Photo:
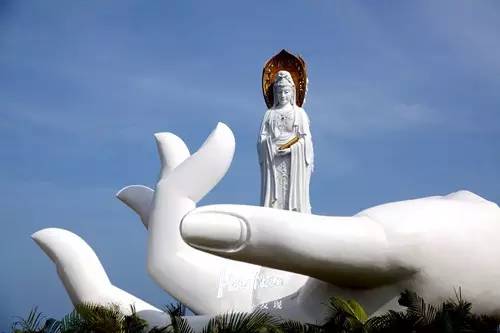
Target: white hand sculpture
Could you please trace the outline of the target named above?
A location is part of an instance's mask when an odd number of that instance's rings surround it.
[[[461,287],[465,295],[476,304],[476,310],[493,313],[500,309],[500,302],[484,295],[495,291],[498,274],[493,258],[500,253],[500,245],[496,245],[500,236],[500,210],[497,205],[467,191],[462,191],[443,197],[439,196],[385,204],[365,210],[352,217],[317,216],[254,206],[236,205],[218,205],[202,207],[191,211],[195,203],[212,188],[227,170],[232,156],[234,140],[229,129],[220,124],[204,145],[192,158],[181,164],[183,180],[177,174],[176,166],[189,154],[176,152],[188,151],[180,140],[172,135],[157,137],[164,166],[169,171],[159,183],[164,191],[179,194],[187,186],[192,192],[188,195],[182,193],[159,202],[157,193],[153,210],[168,205],[173,208],[151,216],[150,222],[168,225],[173,229],[171,234],[164,233],[165,247],[174,244],[169,238],[176,237],[179,222],[182,218],[181,235],[187,243],[200,250],[231,259],[311,276],[316,279],[305,280],[303,276],[263,269],[259,270],[261,275],[276,274],[289,285],[290,289],[274,287],[270,290],[254,290],[252,303],[248,304],[250,295],[237,294],[236,301],[230,297],[214,298],[216,288],[226,269],[254,274],[253,266],[240,266],[235,262],[221,262],[212,257],[206,257],[185,247],[183,242],[176,238],[177,245],[172,247],[169,252],[182,253],[182,257],[191,259],[184,270],[198,272],[204,277],[200,283],[186,278],[183,273],[173,279],[172,273],[157,274],[160,267],[178,267],[170,262],[175,256],[161,256],[164,263],[150,261],[150,271],[157,282],[173,295],[182,287],[172,284],[171,280],[187,282],[194,288],[201,286],[202,302],[194,304],[191,300],[201,293],[192,289],[193,295],[189,296],[184,292],[175,296],[202,313],[211,313],[235,309],[246,310],[262,302],[285,298],[287,308],[276,312],[311,319],[307,314],[312,307],[316,312],[328,296],[335,294],[356,298],[364,304],[370,313],[396,306],[394,300],[405,287],[420,293],[431,302],[439,302],[453,294],[453,288]],[[180,190],[168,189],[169,176]],[[151,236],[155,231],[150,229],[150,251],[159,250],[151,244]],[[185,206],[172,204],[176,201],[190,203]],[[471,257],[484,259],[466,260]],[[169,163],[169,154],[174,162]],[[475,269],[466,269],[475,264]],[[203,309],[201,303],[208,304]]]
[[[212,314],[230,311],[249,311],[262,304],[281,317],[318,323],[323,319],[326,301],[332,294],[357,299],[370,314],[397,306],[395,299],[405,287],[417,291],[430,302],[439,302],[453,294],[453,288],[461,287],[465,297],[475,303],[475,311],[496,314],[500,313],[500,298],[496,287],[500,277],[495,260],[500,253],[500,207],[470,192],[462,191],[443,197],[434,197],[391,203],[370,208],[352,217],[334,217],[311,215],[261,207],[241,205],[217,205],[195,208],[197,202],[217,184],[230,166],[234,150],[234,138],[228,126],[219,124],[199,150],[191,156],[182,140],[170,133],[156,135],[162,166],[160,177],[155,191],[143,186],[128,186],[116,195],[139,214],[148,231],[148,272],[163,289],[199,314]]]

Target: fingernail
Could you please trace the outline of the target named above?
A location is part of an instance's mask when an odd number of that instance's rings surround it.
[[[242,219],[232,215],[216,212],[200,212],[187,214],[183,219],[181,225],[181,233],[184,240],[189,244],[195,247],[211,250],[229,252],[239,250],[244,245],[247,238],[247,228]]]

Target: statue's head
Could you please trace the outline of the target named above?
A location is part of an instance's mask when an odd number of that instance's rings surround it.
[[[276,74],[273,87],[274,107],[279,106],[284,106],[288,104],[295,105],[296,99],[295,101],[296,96],[295,91],[295,85],[291,74],[287,71],[282,70]]]

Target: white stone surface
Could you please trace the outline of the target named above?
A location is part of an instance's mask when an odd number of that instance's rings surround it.
[[[118,197],[139,214],[148,229],[148,270],[151,276],[163,289],[199,314],[207,315],[230,311],[249,311],[260,306],[282,317],[313,322],[322,321],[328,297],[336,295],[357,299],[370,314],[398,307],[395,301],[404,288],[415,290],[431,303],[449,298],[455,288],[461,287],[464,297],[473,302],[475,312],[500,315],[500,271],[496,262],[500,254],[500,207],[470,192],[462,191],[446,195],[390,203],[370,208],[350,217],[322,216],[255,206],[239,205],[215,205],[196,208],[196,203],[218,183],[230,166],[234,151],[234,138],[230,129],[220,123],[199,150],[191,156],[181,139],[172,134],[156,134],[163,171],[155,190],[138,187],[129,187],[119,192]],[[56,264],[60,276],[73,302],[91,301],[98,303],[135,303],[155,313],[156,309],[111,284],[93,251],[77,236],[59,229],[46,229],[32,235],[35,240]],[[197,325],[207,320],[201,316]],[[152,322],[165,319],[146,318]]]
[[[87,243],[78,236],[64,229],[52,228],[47,228],[33,234],[32,238],[50,258],[56,265],[57,272],[73,304],[84,303],[90,303],[106,305],[117,304],[122,312],[130,315],[131,309],[130,305],[135,306],[137,313],[153,325],[162,325],[167,322],[167,316],[160,310],[138,298],[115,286],[111,283],[97,256]]]

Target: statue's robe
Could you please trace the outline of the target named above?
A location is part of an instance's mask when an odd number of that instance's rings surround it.
[[[290,159],[290,164],[288,208],[290,210],[306,213],[310,213],[311,209],[309,195],[309,189],[310,177],[313,170],[314,158],[314,154],[308,116],[302,108],[294,105],[294,125],[300,138],[299,141],[291,146]],[[261,205],[267,207],[273,207],[277,199],[277,188],[275,164],[273,163],[277,148],[272,141],[272,132],[271,115],[274,109],[269,109],[265,114],[261,126],[260,134],[257,146],[261,171]]]

